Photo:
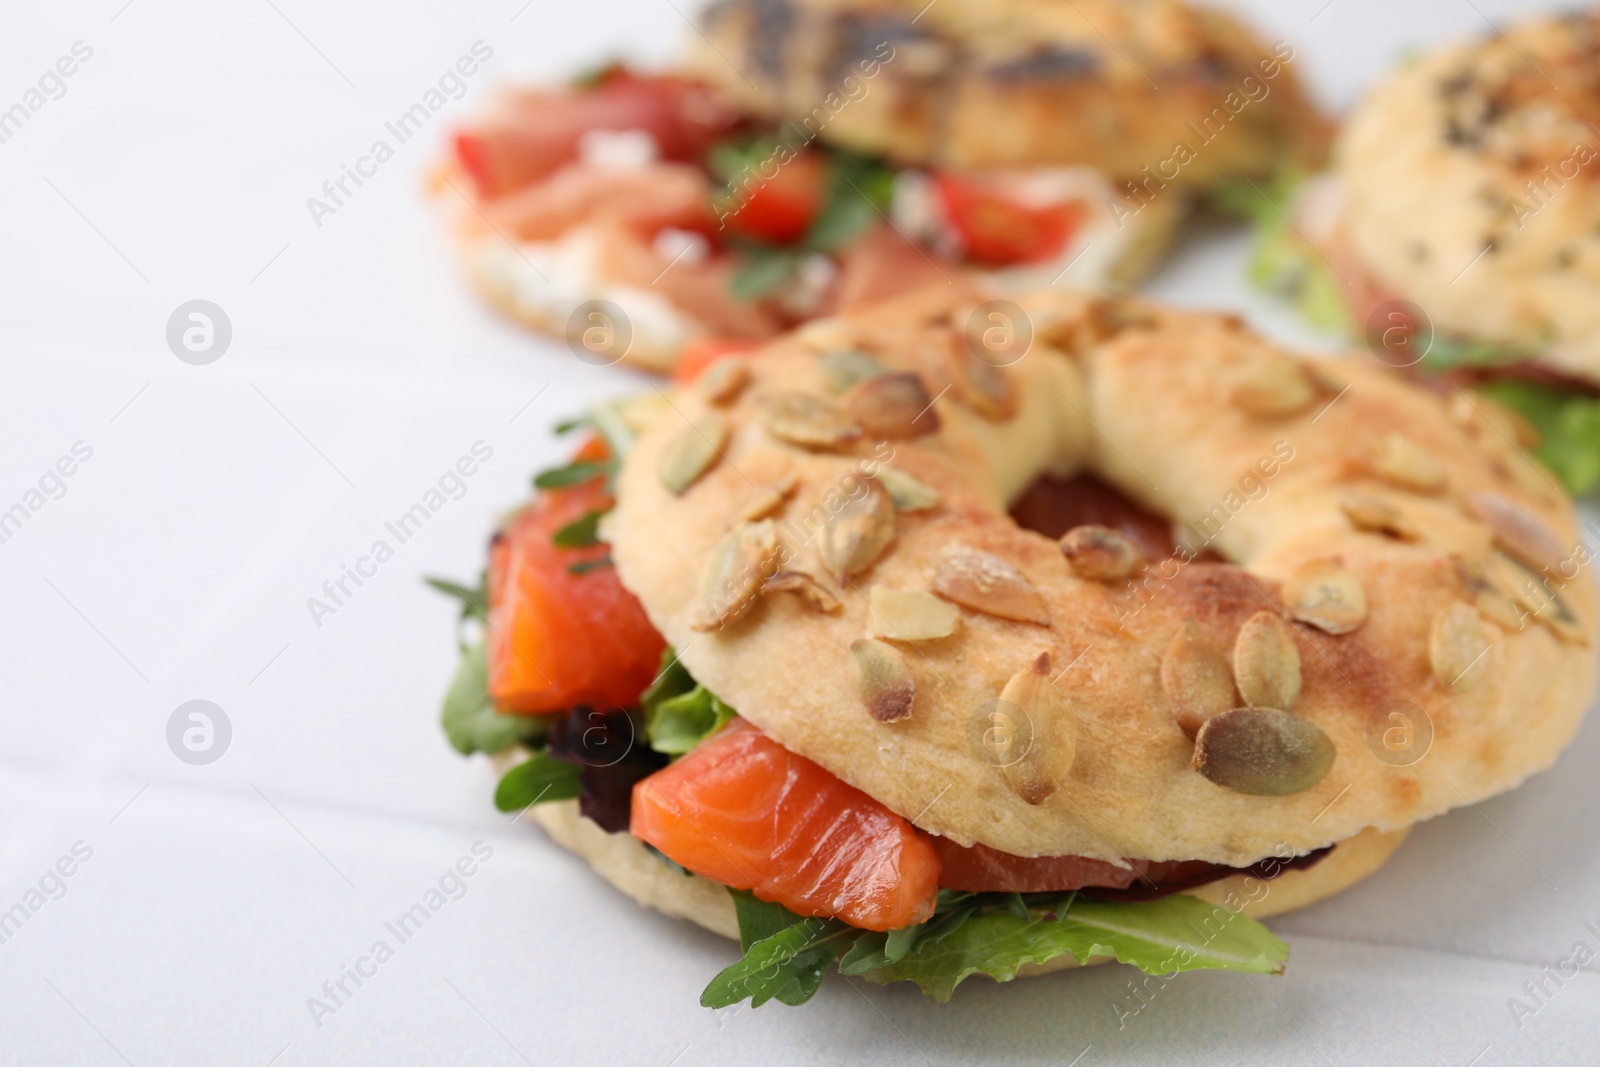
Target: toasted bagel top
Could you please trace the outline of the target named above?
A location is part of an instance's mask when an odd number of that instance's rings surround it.
[[[913,165],[969,168],[1084,164],[1123,178],[1143,179],[1146,166],[1167,171],[1161,177],[1189,184],[1269,171],[1289,157],[1313,166],[1323,154],[1327,128],[1298,86],[1290,45],[1262,43],[1231,16],[1171,0],[925,0],[722,0],[706,11],[690,65],[754,111],[839,145]],[[1186,144],[1192,157],[1172,161],[1177,145]]]
[[[1304,852],[1374,827],[1388,831],[1503,790],[1550,763],[1575,730],[1593,688],[1595,601],[1571,501],[1503,435],[1485,401],[1460,393],[1449,401],[1416,388],[1370,360],[1309,361],[1277,349],[1230,317],[1174,311],[1140,301],[1049,293],[1023,302],[1033,344],[1015,362],[967,342],[970,304],[937,292],[854,318],[815,323],[753,356],[744,375],[720,374],[672,399],[672,409],[639,438],[619,474],[618,503],[605,528],[620,575],[696,677],[772,736],[936,834],[1013,853],[1248,864],[1285,847]],[[1071,563],[1055,541],[1016,526],[1004,506],[1041,474],[1088,470],[1175,522],[1184,550],[1129,577],[1092,537]],[[1206,764],[1177,718],[1246,702],[1285,704],[1277,713],[1214,718],[1199,729]],[[862,352],[898,376],[869,378],[842,395],[832,391],[871,368]]]
[[[1395,295],[1419,303],[1437,328],[1522,351],[1566,373],[1600,383],[1600,75],[1600,11],[1546,18],[1508,27],[1505,33],[1444,48],[1398,70],[1368,94],[1349,119],[1337,149],[1337,172],[1344,193],[1344,231],[1361,264]]]

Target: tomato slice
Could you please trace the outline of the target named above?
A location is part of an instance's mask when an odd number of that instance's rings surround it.
[[[740,235],[775,244],[791,244],[805,236],[820,213],[825,199],[828,165],[818,153],[806,150],[779,166],[771,178],[761,177],[762,164],[753,164],[749,174],[736,175],[721,207],[727,213],[724,221],[730,230]],[[764,165],[768,169],[777,162],[775,158]]]
[[[890,930],[925,921],[934,911],[940,864],[932,846],[905,819],[807,759],[791,752],[742,719],[736,721],[671,765],[634,785],[630,831],[684,867],[724,885],[744,889],[801,915],[835,917],[864,930]]]
[[[576,574],[570,568],[576,564],[599,564],[609,550],[603,543],[570,549],[554,545],[553,536],[564,526],[612,505],[601,478],[579,486],[544,492],[495,537],[490,550],[487,650],[489,693],[498,709],[521,713],[550,713],[586,704],[599,710],[631,707],[654,678],[664,644],[633,595],[622,586],[613,568],[602,564]],[[593,441],[577,454],[579,459],[604,459],[605,446]]]
[[[1059,256],[1088,214],[1082,201],[1070,200],[1044,206],[1032,206],[1004,194],[982,180],[945,173],[935,174],[935,185],[947,219],[959,238],[968,259],[987,266],[998,267],[1047,261]]]
[[[583,136],[593,130],[642,130],[652,136],[663,160],[698,163],[713,142],[735,130],[742,120],[730,103],[709,86],[677,76],[643,76],[624,71],[611,72],[596,85],[580,90],[524,91],[505,96],[491,113],[455,136],[455,155],[483,198],[494,198],[539,180],[576,159]]]
[[[686,343],[673,370],[673,381],[680,385],[692,384],[709,367],[723,358],[743,356],[759,348],[762,342],[749,339],[718,337],[703,337]]]

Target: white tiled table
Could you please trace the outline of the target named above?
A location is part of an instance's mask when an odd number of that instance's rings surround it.
[[[456,280],[422,189],[426,156],[492,83],[536,71],[570,70],[615,51],[662,56],[687,29],[669,0],[586,7],[539,0],[440,4],[96,2],[12,7],[0,16],[0,109],[81,40],[94,54],[0,152],[0,510],[11,505],[79,440],[94,453],[1,549],[0,910],[20,900],[63,855],[93,853],[0,949],[0,1064],[34,1064],[839,1063],[1116,1062],[1468,1064],[1594,1062],[1600,1037],[1600,980],[1584,972],[1518,1031],[1505,1002],[1600,922],[1600,859],[1593,778],[1600,733],[1591,725],[1557,768],[1513,794],[1426,824],[1380,876],[1335,900],[1273,923],[1295,949],[1284,979],[1188,975],[1117,1027],[1128,971],[1114,967],[1001,987],[975,979],[942,1007],[909,990],[830,979],[807,1008],[707,1013],[695,1005],[704,982],[731,958],[726,943],[632,906],[537,834],[493,811],[487,767],[455,756],[436,727],[437,701],[453,667],[452,606],[420,584],[420,573],[475,574],[493,517],[525,493],[528,473],[558,456],[549,424],[628,381],[499,325]],[[1320,93],[1337,104],[1409,46],[1484,25],[1470,0],[1395,5],[1366,0],[1255,2],[1265,23],[1297,44]],[[304,204],[479,39],[495,50],[469,89],[318,229]],[[333,616],[314,623],[305,605],[478,440],[494,457]],[[1156,282],[1163,296],[1244,309],[1275,333],[1310,341],[1238,282],[1238,237],[1197,240]],[[183,365],[164,346],[167,315],[196,296],[220,303],[233,323],[232,349],[209,367]],[[220,762],[191,767],[167,750],[165,724],[179,703],[200,697],[225,708],[234,736]],[[385,931],[479,841],[493,856],[404,945]],[[318,1027],[305,1003],[382,938],[399,948]],[[1526,5],[1476,0],[1492,16]]]

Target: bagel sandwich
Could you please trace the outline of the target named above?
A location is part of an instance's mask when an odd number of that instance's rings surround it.
[[[1449,402],[1374,361],[1303,359],[1249,333],[1236,317],[1174,310],[1133,298],[1050,293],[1022,298],[1031,344],[1001,357],[969,340],[970,299],[931,290],[855,315],[815,321],[748,356],[725,357],[687,385],[595,410],[574,461],[536,479],[543,492],[495,534],[484,589],[454,589],[483,624],[445,701],[444,728],[460,752],[489,752],[501,774],[496,805],[526,814],[634,900],[740,941],[743,956],[709,983],[703,1005],[806,1001],[830,966],[878,981],[909,980],[941,1000],[974,973],[1002,980],[1113,959],[1162,975],[1202,968],[1277,974],[1289,952],[1259,919],[1316,902],[1376,872],[1417,822],[1503,791],[1550,764],[1576,731],[1594,688],[1596,601],[1574,507],[1474,405]]]
[[[1257,245],[1257,277],[1294,298],[1313,321],[1363,339],[1383,359],[1446,377],[1448,385],[1479,386],[1527,420],[1518,432],[1536,442],[1538,453],[1575,492],[1600,484],[1600,150],[1600,12],[1591,7],[1567,15],[1528,19],[1481,38],[1448,45],[1407,63],[1370,91],[1351,113],[1337,141],[1332,171],[1302,183],[1289,180],[1264,199],[1261,190],[1240,189],[1233,201],[1254,208],[1264,227]]]
[[[1260,43],[1233,19],[1171,0],[993,5],[889,3],[726,0],[709,8],[681,70],[659,75],[610,66],[567,87],[508,91],[457,133],[439,182],[466,274],[491,303],[522,323],[585,345],[584,358],[670,372],[687,348],[692,365],[772,337],[785,328],[970,275],[998,296],[1063,281],[1079,289],[1106,290],[1133,284],[1160,260],[1194,192],[1217,182],[1320,162],[1325,127],[1296,84],[1290,46]]]

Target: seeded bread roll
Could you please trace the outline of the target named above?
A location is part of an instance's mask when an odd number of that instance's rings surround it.
[[[1337,173],[1343,193],[1343,233],[1358,261],[1384,289],[1420,304],[1438,329],[1530,353],[1553,369],[1600,384],[1600,82],[1600,12],[1526,22],[1493,36],[1444,49],[1404,66],[1371,92],[1350,118],[1337,150]]]
[[[1298,87],[1290,45],[1262,43],[1229,15],[1167,0],[887,0],[723,0],[708,9],[691,66],[758,113],[796,123],[836,144],[910,165],[965,168],[1084,164],[1121,178],[1143,178],[1145,167],[1191,187],[1232,176],[1265,174],[1290,159],[1314,167],[1323,155],[1327,127]],[[1173,158],[1180,142],[1193,158]]]
[[[529,809],[526,818],[540,825],[557,843],[582,858],[607,881],[636,902],[674,917],[684,918],[712,932],[736,940],[739,928],[727,888],[702,877],[671,868],[628,833],[610,834],[579,814],[576,800],[539,804]],[[1370,830],[1342,844],[1309,870],[1290,870],[1266,882],[1239,874],[1186,891],[1188,895],[1231,908],[1258,919],[1301,908],[1337,893],[1375,873],[1389,859],[1410,831],[1404,830],[1383,834]],[[1027,965],[1020,974],[1025,977],[1077,966],[1069,953],[1044,965]]]
[[[621,578],[696,678],[770,735],[934,834],[1019,855],[1201,860],[1243,867],[1286,847],[1301,853],[1375,828],[1387,832],[1504,790],[1550,764],[1575,731],[1594,686],[1595,599],[1570,500],[1464,396],[1449,404],[1369,360],[1307,361],[1274,347],[1230,317],[1174,311],[1139,301],[1049,293],[1027,301],[1011,332],[1033,342],[1015,362],[973,344],[993,323],[940,293],[857,317],[815,323],[680,397],[628,454],[604,531]],[[1040,474],[1088,470],[1177,525],[1180,554],[1130,574],[1114,541],[1074,540],[1075,563],[1054,540],[1016,527],[1004,508]]]

